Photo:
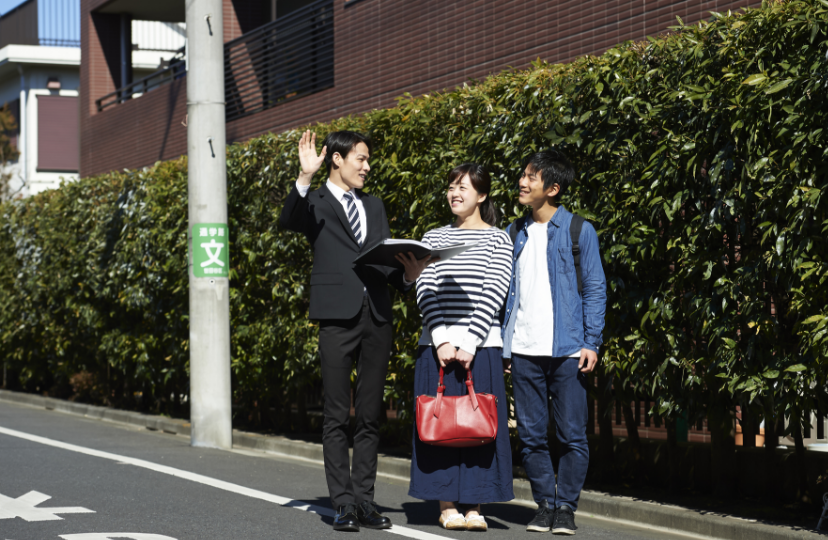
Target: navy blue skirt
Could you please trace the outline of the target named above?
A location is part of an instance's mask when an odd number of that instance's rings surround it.
[[[498,398],[498,430],[495,443],[477,447],[461,448],[442,447],[425,444],[420,441],[415,422],[413,440],[413,449],[409,495],[422,500],[438,500],[470,505],[481,503],[502,502],[514,499],[511,450],[509,439],[506,397],[500,347],[479,348],[472,364],[472,374],[475,391],[493,394]],[[434,347],[420,347],[415,370],[414,397],[421,395],[436,395],[439,378],[439,365]],[[458,363],[452,362],[445,370],[445,396],[457,396],[466,395],[465,372]]]

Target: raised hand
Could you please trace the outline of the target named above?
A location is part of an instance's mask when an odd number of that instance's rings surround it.
[[[320,168],[324,162],[324,159],[327,152],[327,146],[323,147],[319,155],[317,155],[316,148],[316,134],[307,129],[299,141],[299,158],[301,170],[298,181],[301,185],[309,185],[313,176]]]

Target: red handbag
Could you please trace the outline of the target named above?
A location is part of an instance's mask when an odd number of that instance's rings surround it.
[[[443,383],[444,371],[441,366],[439,383],[436,397],[423,395],[417,397],[416,419],[418,434],[421,441],[435,446],[458,447],[469,447],[485,445],[495,441],[498,426],[497,407],[497,399],[493,394],[474,392],[471,370],[467,370],[467,378],[465,382],[468,389],[468,396],[444,396],[445,387]]]

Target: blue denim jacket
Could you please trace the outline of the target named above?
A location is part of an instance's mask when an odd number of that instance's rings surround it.
[[[548,224],[548,243],[547,256],[549,276],[553,305],[553,349],[550,356],[561,357],[579,353],[582,348],[590,349],[597,353],[602,342],[602,334],[606,309],[606,281],[602,266],[597,233],[589,221],[583,224],[579,240],[583,289],[579,296],[569,228],[573,215],[560,205]],[[518,259],[528,238],[527,227],[529,220],[524,220],[524,226],[518,233],[515,241],[511,282],[506,301],[502,333],[503,343],[502,356],[510,359],[517,316],[520,280]],[[513,223],[507,228],[507,232],[517,224]]]

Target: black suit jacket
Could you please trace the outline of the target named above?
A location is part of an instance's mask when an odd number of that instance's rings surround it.
[[[342,205],[325,185],[301,198],[295,184],[284,204],[279,221],[280,225],[292,231],[303,233],[308,239],[314,252],[313,265],[310,283],[310,318],[315,320],[336,319],[349,319],[357,315],[363,303],[363,286],[366,290],[372,311],[381,322],[389,322],[393,319],[390,292],[387,285],[391,284],[401,291],[407,290],[403,281],[403,270],[382,266],[353,264],[353,260],[361,253],[381,241],[390,237],[390,230],[383,203],[377,198],[357,190],[366,212],[367,232],[362,249],[357,242]]]

